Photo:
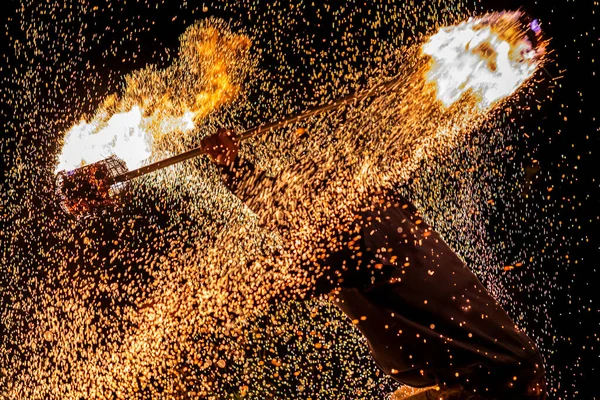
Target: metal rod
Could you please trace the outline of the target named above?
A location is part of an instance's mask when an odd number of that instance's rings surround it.
[[[138,177],[169,166],[203,154],[206,152],[201,146],[177,155],[139,168],[119,175],[111,179],[109,183],[111,185],[128,181]]]
[[[262,125],[248,129],[241,133],[238,138],[241,142],[259,134],[283,127],[321,113],[340,108],[352,102],[362,100],[375,95],[381,94],[385,92],[393,92],[400,86],[401,76],[399,75],[393,79],[370,90],[362,93],[356,93],[346,96],[331,103],[315,107],[296,115],[289,116],[281,120]],[[206,153],[202,147],[198,147],[185,152],[116,176],[110,181],[110,185],[125,182],[138,177]]]

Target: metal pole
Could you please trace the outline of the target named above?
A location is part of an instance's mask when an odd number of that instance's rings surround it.
[[[299,114],[290,116],[278,121],[273,122],[248,129],[243,132],[238,136],[238,140],[243,141],[259,134],[283,127],[321,113],[340,108],[352,102],[362,100],[383,93],[396,91],[401,82],[401,76],[398,75],[393,79],[366,92],[360,93],[356,93],[346,96],[331,103],[315,107]],[[202,147],[198,147],[166,159],[153,163],[114,177],[109,183],[111,185],[128,181],[135,178],[206,153]]]

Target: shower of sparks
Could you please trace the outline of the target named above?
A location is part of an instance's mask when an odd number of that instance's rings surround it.
[[[352,35],[343,36],[344,51],[369,61],[360,71],[329,60],[311,76],[315,98],[302,100],[305,88],[288,91],[296,72],[287,70],[280,41],[294,10],[266,12],[262,28],[242,32],[215,18],[191,25],[181,37],[178,57],[164,70],[152,65],[128,75],[121,91],[108,96],[89,119],[57,133],[62,149],[50,169],[71,169],[116,154],[131,168],[188,149],[221,126],[239,130],[353,91],[370,89],[399,76],[402,84],[395,90],[289,126],[243,144],[241,154],[274,178],[265,185],[243,181],[240,189],[255,195],[245,206],[225,188],[215,167],[203,157],[138,179],[122,198],[122,208],[76,222],[58,210],[40,216],[32,203],[13,204],[5,211],[13,215],[15,235],[6,243],[2,257],[10,275],[28,294],[9,293],[10,305],[1,318],[9,334],[0,346],[2,391],[10,398],[250,398],[384,398],[398,385],[378,373],[361,336],[327,300],[272,304],[276,298],[299,296],[315,279],[314,262],[324,238],[350,221],[352,210],[367,192],[392,185],[409,186],[414,200],[428,210],[424,215],[490,282],[493,293],[504,299],[503,285],[494,279],[499,259],[486,246],[482,211],[495,188],[482,184],[486,171],[480,160],[506,151],[502,135],[492,136],[478,145],[463,146],[471,133],[494,122],[492,114],[527,86],[543,61],[544,47],[530,44],[519,12],[495,13],[467,20],[468,12],[458,0],[452,10],[401,5],[380,15],[393,15],[394,26],[416,25],[369,46],[368,55],[353,47]],[[306,38],[298,38],[296,51],[312,55],[315,64],[325,57]],[[25,259],[33,243],[37,250],[29,273],[10,259]],[[276,74],[263,65],[271,57],[282,62]],[[384,16],[374,17],[363,29],[377,30]],[[417,31],[429,34],[416,41]],[[419,15],[415,22],[406,15]]]

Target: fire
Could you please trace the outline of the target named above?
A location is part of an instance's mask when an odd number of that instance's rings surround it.
[[[479,18],[473,18],[454,26],[442,28],[423,45],[422,53],[431,57],[430,68],[426,75],[427,80],[436,85],[438,98],[447,108],[469,91],[475,96],[479,108],[488,109],[499,101],[509,96],[532,76],[540,63],[544,53],[544,45],[533,43],[541,31],[532,24],[526,27],[522,24],[523,13],[515,12],[491,13]]]
[[[99,161],[111,155],[115,155],[124,160],[129,169],[139,168],[147,159],[184,150],[183,139],[194,131],[197,123],[212,112],[238,96],[243,78],[249,66],[248,58],[250,42],[247,36],[230,33],[225,23],[213,20],[191,26],[180,38],[180,57],[168,68],[160,70],[153,66],[134,72],[126,78],[124,93],[120,96],[112,95],[106,99],[89,122],[83,121],[73,126],[66,134],[56,171],[68,170]]]
[[[65,145],[59,159],[56,171],[72,169],[82,165],[93,163],[101,160],[113,154],[125,161],[129,169],[140,167],[143,161],[150,157],[152,145],[152,136],[141,128],[142,118],[142,110],[136,106],[129,111],[113,115],[102,125],[98,117],[89,123],[83,121],[71,128],[65,136]]]

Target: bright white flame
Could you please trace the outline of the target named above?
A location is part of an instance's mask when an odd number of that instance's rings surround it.
[[[135,105],[130,111],[113,115],[105,124],[81,122],[70,129],[65,136],[65,143],[57,166],[56,171],[73,169],[83,165],[99,161],[114,154],[125,161],[130,170],[140,167],[146,159],[150,158],[152,147],[152,136],[142,129],[142,110]]]
[[[477,97],[479,108],[486,109],[514,92],[535,72],[544,50],[542,45],[535,49],[525,34],[525,30],[521,26],[519,20],[523,14],[519,12],[492,13],[480,18],[472,18],[458,25],[442,28],[423,45],[422,52],[432,58],[431,65],[426,77],[431,82],[435,83],[437,90],[437,97],[445,106],[449,106],[458,100],[465,93],[470,91]]]

